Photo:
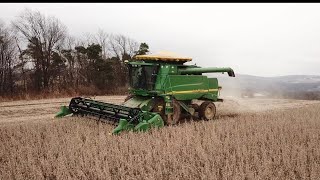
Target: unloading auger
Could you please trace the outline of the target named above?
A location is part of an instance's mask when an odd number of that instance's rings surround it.
[[[129,70],[129,80],[130,86],[129,91],[130,95],[126,99],[121,105],[117,105],[80,97],[72,98],[68,107],[62,106],[60,112],[54,117],[62,117],[69,114],[85,116],[93,116],[102,121],[112,123],[118,126],[111,133],[117,134],[124,130],[143,131],[156,127],[159,128],[165,125],[173,125],[178,123],[182,114],[194,116],[197,112],[200,118],[206,120],[214,119],[216,112],[216,108],[213,102],[224,101],[218,97],[221,88],[218,84],[217,78],[209,78],[201,73],[222,73],[227,72],[229,76],[235,77],[234,71],[230,68],[220,68],[214,67],[206,68],[202,68],[195,65],[185,65],[184,63],[192,60],[192,58],[178,56],[174,54],[166,52],[160,52],[159,54],[147,55],[138,55],[133,59],[127,62]],[[201,105],[194,103],[193,100],[201,100]]]

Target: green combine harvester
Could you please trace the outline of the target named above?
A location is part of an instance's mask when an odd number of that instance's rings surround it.
[[[186,65],[185,63],[192,60],[192,58],[178,56],[173,53],[162,53],[150,55],[137,55],[131,60],[127,62],[129,73],[129,80],[130,86],[129,91],[129,95],[121,105],[117,105],[85,98],[81,97],[72,98],[68,107],[62,106],[60,112],[54,117],[62,117],[71,114],[85,116],[94,116],[105,122],[110,122],[118,126],[111,133],[117,134],[124,130],[145,131],[151,128],[177,124],[183,115],[195,116],[197,112],[200,119],[209,120],[214,118],[216,113],[216,108],[214,102],[223,101],[219,96],[219,92],[221,88],[218,84],[217,78],[209,78],[201,73],[222,73],[227,72],[229,76],[235,77],[234,71],[230,68],[220,68],[214,67],[206,68],[202,68],[195,65]],[[200,104],[194,103],[194,100],[199,100]]]

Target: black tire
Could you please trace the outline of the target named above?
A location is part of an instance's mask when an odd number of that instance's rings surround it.
[[[176,99],[174,99],[172,100],[173,106],[173,114],[171,114],[167,115],[166,119],[165,120],[166,125],[173,125],[177,124],[180,120],[181,116],[181,109],[180,105]]]
[[[164,120],[166,119],[165,112],[165,102],[163,98],[159,97],[157,98],[155,98],[153,107],[151,111],[154,112],[158,113],[162,118]]]
[[[199,118],[207,121],[208,120],[214,119],[214,118],[216,114],[216,108],[215,104],[209,101],[207,101],[203,102],[200,106],[199,111]]]
[[[198,111],[200,107],[198,104],[191,104],[191,107],[194,108],[195,111]]]

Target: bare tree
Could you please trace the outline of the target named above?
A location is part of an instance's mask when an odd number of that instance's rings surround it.
[[[133,57],[138,50],[139,48],[139,43],[136,41],[130,38],[127,38],[128,42],[128,53],[131,59]]]
[[[112,56],[116,57],[120,62],[121,58],[121,52],[120,52],[121,50],[116,40],[117,36],[112,34],[110,35],[109,44],[108,42],[109,46],[108,49],[112,55]]]
[[[59,50],[59,54],[64,61],[65,59],[67,71],[65,73],[64,71],[65,83],[66,83],[71,86],[75,86],[75,84],[77,77],[77,63],[75,53],[76,55],[75,51],[76,43],[77,43],[75,38],[71,36],[67,36],[65,39],[65,42],[63,48],[60,52]]]
[[[114,69],[115,73],[119,75],[118,77],[120,81],[118,81],[118,86],[123,86],[126,84],[127,80],[128,71],[126,65],[125,67],[124,60],[126,60],[131,59],[135,54],[135,53],[139,48],[139,44],[134,40],[121,34],[115,35],[112,34],[109,39],[109,48],[108,48],[112,55],[117,59],[117,63],[115,65]]]
[[[95,36],[95,40],[97,43],[98,44],[102,47],[102,56],[105,60],[109,56],[107,47],[108,43],[109,34],[108,34],[103,30],[101,29],[100,28]]]
[[[23,83],[23,88],[22,88],[24,92],[27,92],[28,90],[27,81],[27,75],[28,69],[26,67],[29,58],[25,58],[25,52],[21,47],[21,42],[20,42],[18,37],[16,36],[15,35],[15,40],[16,46],[18,50],[19,54],[18,56],[19,62],[18,60],[17,68],[19,68],[20,72],[20,79],[22,79]]]
[[[80,40],[82,46],[88,46],[94,43],[95,43],[95,35],[92,33],[87,32],[83,34]]]
[[[114,56],[123,61],[124,60],[128,58],[132,58],[133,57],[135,52],[139,49],[139,43],[136,41],[130,38],[123,35],[117,34],[119,35],[112,35],[110,36],[109,45],[110,45],[109,49]]]
[[[54,17],[47,17],[42,14],[38,11],[32,11],[28,9],[25,9],[12,24],[15,29],[29,42],[29,49],[31,54],[34,59],[37,76],[41,76],[38,80],[37,85],[39,90],[43,88],[48,88],[51,76],[50,71],[53,52],[59,48],[63,42],[66,35],[66,28],[59,20]]]
[[[38,11],[34,11],[26,8],[12,23],[12,27],[9,29],[0,22],[0,96],[5,96],[9,93],[14,91],[29,94],[39,93],[43,94],[48,90],[57,90],[62,93],[72,89],[81,89],[88,92],[94,91],[94,87],[97,86],[99,91],[110,84],[114,87],[121,87],[126,85],[127,81],[127,68],[123,61],[133,57],[139,48],[138,42],[126,36],[120,34],[112,35],[99,28],[96,33],[84,33],[82,37],[78,38],[71,37],[67,33],[67,28],[57,18],[50,16],[46,16]]]
[[[14,85],[14,81],[13,76],[14,68],[17,62],[17,49],[15,45],[14,37],[11,30],[7,27],[6,27],[4,23],[0,22],[0,93],[1,95],[6,94],[11,94],[13,91]]]

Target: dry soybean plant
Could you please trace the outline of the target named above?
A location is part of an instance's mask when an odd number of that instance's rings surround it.
[[[258,113],[242,113],[231,116],[220,115],[218,119],[211,121],[190,121],[179,125],[156,129],[146,133],[138,133],[126,132],[118,136],[110,136],[112,126],[83,118],[70,117],[57,121],[49,121],[45,123],[24,123],[16,125],[1,126],[0,133],[1,144],[0,149],[0,179],[316,179],[320,177],[320,104],[301,108],[297,108],[289,110],[281,110]]]

